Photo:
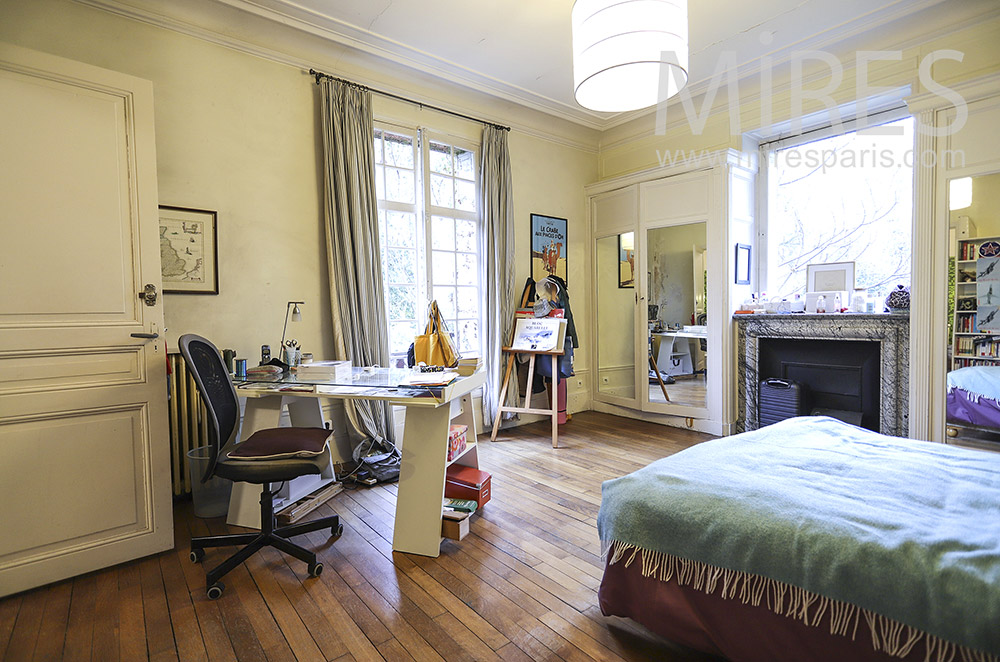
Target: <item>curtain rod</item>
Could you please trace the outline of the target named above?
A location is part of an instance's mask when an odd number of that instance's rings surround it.
[[[364,85],[330,75],[310,68],[309,74],[315,77],[316,83],[318,85],[323,78],[343,83],[350,86],[365,90],[390,98],[416,105],[422,108],[428,108],[440,112],[503,130],[510,131],[510,127],[501,125],[457,112],[394,94],[371,88]]]

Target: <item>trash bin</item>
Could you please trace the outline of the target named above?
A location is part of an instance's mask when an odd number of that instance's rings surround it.
[[[214,476],[202,484],[201,479],[208,466],[210,458],[210,447],[204,446],[190,450],[187,454],[192,488],[193,509],[195,516],[201,518],[221,517],[227,514],[232,486],[232,481]]]

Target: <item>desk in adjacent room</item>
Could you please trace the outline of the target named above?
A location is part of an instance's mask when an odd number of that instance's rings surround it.
[[[653,332],[652,336],[659,339],[659,345],[655,354],[657,367],[660,372],[671,376],[692,374],[704,368],[704,353],[701,349],[700,344],[692,350],[693,341],[701,341],[707,338],[707,332],[673,331],[671,332]]]
[[[305,379],[292,375],[281,379],[237,385],[237,394],[247,399],[240,439],[246,439],[257,430],[277,426],[282,409],[287,405],[292,426],[326,427],[320,403],[324,399],[353,399],[378,400],[405,407],[405,423],[393,538],[393,550],[438,557],[441,540],[441,517],[446,467],[455,463],[479,469],[475,418],[473,414],[471,392],[485,383],[485,371],[459,378],[441,390],[436,398],[425,389],[399,387],[410,374],[408,370],[379,369],[372,371],[354,367],[349,379]],[[235,482],[227,522],[237,525],[258,528],[261,486]],[[335,480],[332,466],[320,476],[309,476],[291,482],[286,499],[292,502]],[[447,461],[449,425],[456,418],[468,427],[468,446],[464,453],[452,461]]]

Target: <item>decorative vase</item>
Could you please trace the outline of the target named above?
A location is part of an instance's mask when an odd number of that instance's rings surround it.
[[[909,288],[902,285],[897,285],[896,289],[891,291],[885,300],[885,305],[891,313],[908,314],[910,307],[910,293]]]

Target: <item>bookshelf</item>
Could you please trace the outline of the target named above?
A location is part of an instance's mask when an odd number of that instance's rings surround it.
[[[995,283],[996,287],[979,287],[979,269],[980,248],[987,242],[1000,242],[1000,236],[961,239],[956,242],[955,305],[951,343],[951,359],[952,369],[985,365],[1000,365],[1000,330],[983,330],[981,314],[987,302],[995,306],[1000,305],[1000,280]]]

